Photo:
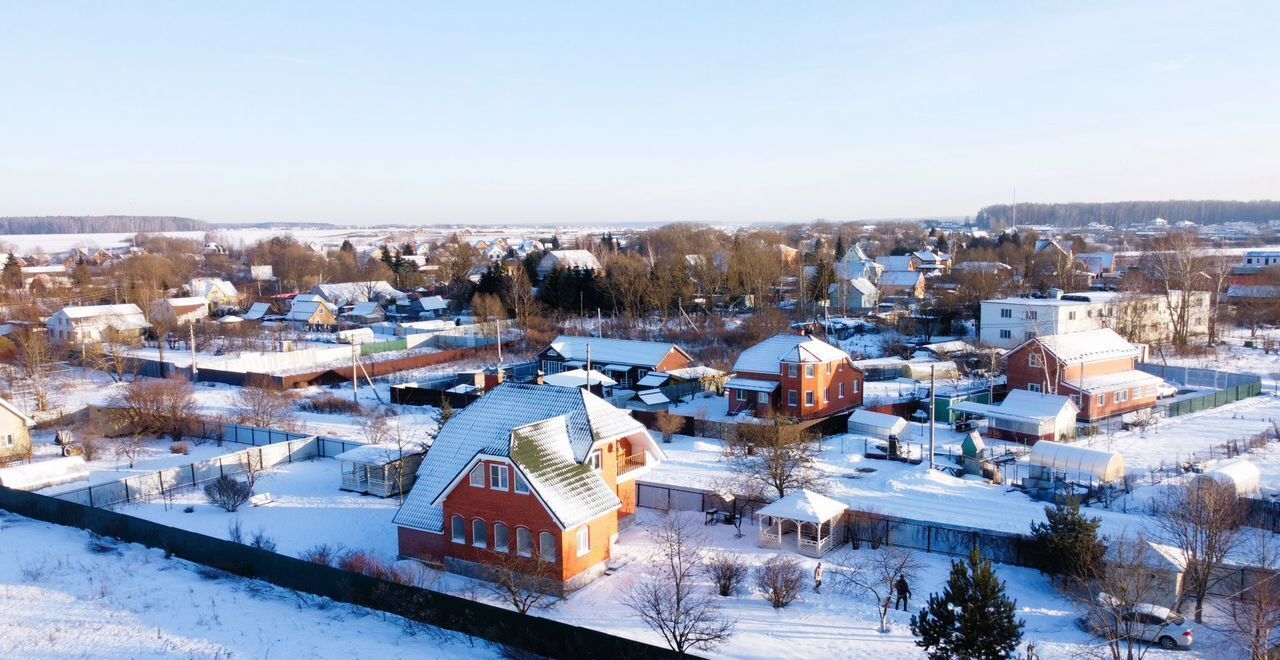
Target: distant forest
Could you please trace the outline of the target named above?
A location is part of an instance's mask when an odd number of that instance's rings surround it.
[[[156,216],[47,216],[43,217],[0,217],[0,234],[65,234],[88,233],[126,233],[172,231],[208,231],[211,225],[204,221],[189,218]]]
[[[1260,223],[1280,219],[1280,201],[1221,201],[1217,200],[1183,201],[1171,200],[1098,203],[1017,203],[1017,224],[1045,224],[1061,228],[1080,227],[1095,222],[1117,227],[1135,224],[1144,224],[1161,217],[1171,223],[1187,220],[1200,224],[1218,224],[1226,222],[1247,222]],[[986,206],[978,212],[975,221],[980,227],[996,227],[1009,226],[1013,222],[1012,204]]]

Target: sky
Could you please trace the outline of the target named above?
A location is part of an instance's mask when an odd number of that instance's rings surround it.
[[[279,220],[345,223],[567,223],[689,221],[734,223],[972,215],[988,203],[1143,200],[1280,198],[1280,2],[967,2],[343,2],[0,2],[0,215],[178,215],[225,222]]]

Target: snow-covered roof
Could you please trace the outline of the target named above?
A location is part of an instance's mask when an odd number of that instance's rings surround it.
[[[1030,423],[1042,426],[1059,417],[1069,415],[1073,418],[1079,411],[1077,406],[1066,396],[1032,392],[1028,390],[1015,389],[1009,392],[1005,400],[998,405],[985,404],[974,401],[962,401],[953,405],[952,410],[981,415],[991,419],[1000,419]]]
[[[674,350],[691,359],[689,355],[674,344],[668,343],[634,340],[597,338],[565,335],[561,335],[550,344],[549,350],[568,359],[586,360],[587,356],[587,348],[589,344],[593,366],[599,364],[628,365],[654,369]]]
[[[921,345],[920,348],[940,355],[949,355],[955,353],[967,353],[972,352],[976,349],[966,342],[961,340],[954,340],[950,341]]]
[[[438,533],[443,531],[444,521],[441,497],[445,490],[479,454],[501,457],[512,455],[514,431],[541,421],[562,418],[564,452],[579,464],[585,461],[595,443],[625,437],[636,443],[660,460],[665,457],[643,426],[624,411],[618,409],[584,389],[509,382],[502,384],[462,410],[441,429],[418,473],[418,480],[394,520],[395,524]],[[531,448],[520,460],[529,460],[538,453]],[[529,438],[533,430],[523,434]]]
[[[884,267],[886,272],[905,271],[910,271],[912,266],[911,255],[900,255],[898,256],[881,256],[876,258],[876,263]]]
[[[233,315],[227,315],[217,319],[217,322],[222,323],[237,323],[242,322],[245,320],[239,316]]]
[[[270,304],[265,302],[259,302],[253,304],[244,316],[245,320],[260,320],[267,314],[270,312]]]
[[[367,301],[356,304],[350,311],[343,313],[344,316],[358,316],[362,317],[369,316],[375,316],[380,314],[381,308],[378,302],[374,301]]]
[[[1045,350],[1065,364],[1077,364],[1123,358],[1137,358],[1141,351],[1110,328],[1100,328],[1086,331],[1035,337],[1022,345],[1036,342],[1043,346]]]
[[[392,463],[404,456],[414,455],[423,451],[421,446],[415,444],[403,448],[403,455],[401,448],[390,444],[372,444],[359,446],[341,453],[334,457],[337,460],[376,465],[384,465]]]
[[[882,274],[879,282],[880,286],[916,286],[924,275],[917,271],[893,270]]]
[[[217,278],[193,278],[189,283],[187,288],[193,296],[202,296],[207,298],[215,292],[220,293],[223,297],[234,298],[238,297],[238,293],[233,284],[223,279]]]
[[[1149,385],[1156,386],[1164,384],[1164,380],[1151,374],[1136,370],[1129,370],[1114,373],[1086,378],[1080,381],[1064,381],[1063,385],[1088,393],[1108,392],[1116,389],[1138,387]]]
[[[779,382],[738,377],[734,377],[727,382],[726,388],[746,391],[767,392],[772,392],[778,389],[780,385]]]
[[[850,430],[855,425],[859,425],[892,431],[897,431],[905,428],[907,421],[899,416],[876,412],[865,409],[858,409],[851,414],[848,422]]]
[[[322,284],[316,286],[312,293],[322,296],[325,300],[340,305],[366,301],[379,296],[397,299],[405,299],[408,295],[396,289],[384,281],[367,281],[365,282],[353,282]]]
[[[327,306],[323,301],[299,301],[295,299],[285,319],[291,321],[307,322],[311,320],[321,306]]]
[[[567,416],[559,416],[511,430],[510,457],[525,477],[530,486],[563,529],[578,526],[620,508],[622,502],[596,470],[576,460],[571,449],[569,423]]]
[[[602,385],[606,387],[611,387],[618,385],[616,381],[594,369],[589,372],[584,369],[575,369],[544,376],[543,380],[545,384],[561,387],[582,387],[588,385]]]
[[[836,519],[848,508],[844,503],[805,489],[799,489],[757,511],[757,515],[766,516],[801,522],[809,522],[818,524]]]
[[[164,300],[172,307],[201,306],[208,305],[208,299],[202,295],[194,296],[170,298]]]
[[[1219,484],[1233,487],[1237,495],[1242,496],[1254,494],[1259,490],[1261,477],[1259,469],[1251,460],[1240,458],[1221,463],[1195,477],[1195,481],[1210,480]]]
[[[1033,446],[1028,459],[1030,464],[1050,468],[1057,471],[1072,472],[1091,475],[1105,482],[1112,482],[1123,478],[1125,471],[1124,457],[1118,453],[1075,445],[1070,445],[1042,439]]]
[[[111,316],[143,316],[142,310],[133,303],[126,304],[101,305],[79,306],[66,306],[60,312],[70,318],[75,320]]]
[[[672,370],[665,372],[673,377],[686,380],[693,380],[723,376],[724,372],[714,368],[706,366],[691,366]]]
[[[600,270],[601,266],[595,255],[588,250],[553,250],[548,252],[539,263],[538,270],[548,271],[558,267],[569,269]]]
[[[654,405],[670,403],[670,399],[660,390],[656,389],[651,389],[638,392],[637,396],[641,401],[647,405]]]
[[[642,387],[659,387],[666,383],[669,379],[669,375],[661,372],[651,372],[639,380],[635,385]]]
[[[89,469],[82,456],[49,459],[10,467],[0,468],[0,486],[13,489],[33,491],[73,481],[89,479]]]
[[[779,374],[779,362],[823,363],[844,359],[851,359],[849,355],[842,350],[810,336],[788,333],[780,333],[743,351],[735,362],[733,371],[738,372],[765,374]]]
[[[422,297],[418,299],[418,305],[425,311],[434,311],[443,310],[448,308],[448,302],[438,295]]]
[[[868,279],[864,277],[856,277],[848,280],[847,285],[859,292],[865,295],[874,295],[877,291],[876,286]]]
[[[6,399],[0,398],[0,406],[9,411],[20,418],[27,427],[34,427],[36,424],[35,420],[24,413]]]

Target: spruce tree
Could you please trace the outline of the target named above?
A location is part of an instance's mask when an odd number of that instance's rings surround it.
[[[14,289],[21,288],[23,281],[22,274],[22,270],[17,258],[11,250],[7,255],[7,260],[4,264],[3,271],[0,275],[5,286]]]
[[[966,561],[953,561],[949,579],[941,594],[931,594],[925,607],[911,619],[910,626],[918,647],[924,648],[929,660],[1001,660],[1012,657],[1021,639],[1024,622],[1015,617],[1016,604],[1005,595],[1004,585],[995,575],[990,562],[982,559],[976,547]]]
[[[846,248],[843,239],[843,235],[838,233],[834,249],[835,251],[835,261],[840,262],[846,253]]]
[[[1100,567],[1104,549],[1098,541],[1099,517],[1090,518],[1081,513],[1079,502],[1071,499],[1051,507],[1045,507],[1046,522],[1032,524],[1031,529],[1036,556],[1036,562],[1042,572],[1052,575],[1083,580],[1095,574]]]

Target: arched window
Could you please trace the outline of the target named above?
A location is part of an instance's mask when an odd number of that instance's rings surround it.
[[[555,562],[557,556],[556,539],[550,532],[541,532],[539,535],[539,548],[541,560],[548,562]]]
[[[509,530],[507,524],[497,521],[494,525],[494,542],[493,547],[495,551],[507,553],[509,546]]]
[[[488,534],[486,521],[477,518],[472,520],[472,543],[477,547],[484,548],[488,546]]]
[[[465,543],[465,521],[463,517],[459,515],[453,515],[451,518],[451,538],[454,543]]]
[[[516,531],[517,533],[517,555],[524,557],[533,557],[533,539],[532,534],[529,529],[522,527],[518,527]]]

